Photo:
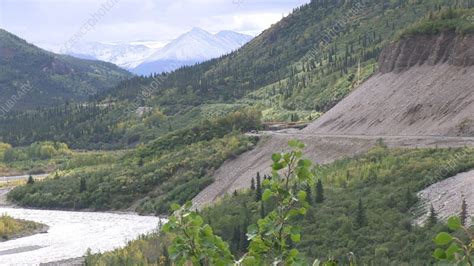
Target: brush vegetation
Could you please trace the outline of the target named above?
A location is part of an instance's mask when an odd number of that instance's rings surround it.
[[[318,166],[312,170],[315,178],[320,180],[323,185],[324,196],[322,201],[316,199],[321,191],[316,184],[305,190],[309,204],[306,215],[292,219],[292,223],[301,228],[301,242],[292,245],[308,258],[308,262],[318,259],[324,260],[331,259],[346,266],[351,262],[361,265],[422,265],[434,263],[435,259],[431,255],[436,246],[433,240],[437,233],[448,228],[440,221],[422,226],[414,225],[413,220],[417,214],[416,210],[421,203],[415,194],[431,184],[443,179],[474,168],[474,148],[442,149],[389,149],[381,145],[362,155],[337,161],[326,166]],[[248,226],[270,213],[276,206],[270,201],[257,200],[256,191],[251,189],[249,181],[249,190],[228,195],[214,206],[199,213],[203,218],[203,222],[211,226],[214,233],[221,237],[228,245],[233,255],[239,257],[245,253],[249,243],[246,236]],[[118,250],[88,257],[88,261],[105,265],[126,261],[141,264],[157,265],[170,258],[167,248],[171,243],[169,238],[163,235],[153,234],[131,242],[125,248]]]
[[[9,199],[23,206],[47,208],[86,209],[102,210],[127,208],[134,204],[134,208],[141,213],[154,213],[158,214],[167,213],[172,202],[183,203],[191,199],[205,187],[213,182],[212,173],[226,160],[254,147],[257,139],[253,137],[247,137],[240,133],[259,128],[260,114],[254,111],[232,113],[225,117],[203,122],[191,127],[175,131],[155,140],[146,145],[142,145],[133,150],[109,152],[92,152],[76,154],[69,160],[62,164],[57,171],[51,174],[49,179],[24,186],[17,187],[8,194]]]
[[[11,239],[29,235],[36,233],[40,230],[43,229],[44,225],[32,221],[28,221],[14,218],[6,214],[2,214],[0,217],[0,239],[4,241]]]
[[[398,39],[418,35],[435,35],[445,32],[451,31],[462,35],[467,34],[474,33],[474,9],[458,9],[446,8],[438,12],[430,13],[422,20],[410,26],[398,34]]]

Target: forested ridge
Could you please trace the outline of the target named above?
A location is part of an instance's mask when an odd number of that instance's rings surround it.
[[[0,28],[0,88],[0,102],[2,106],[2,116],[12,110],[30,110],[39,107],[48,107],[74,101],[85,101],[90,96],[102,91],[115,87],[119,82],[132,77],[129,72],[109,63],[79,59],[64,55],[60,55],[45,51]]]

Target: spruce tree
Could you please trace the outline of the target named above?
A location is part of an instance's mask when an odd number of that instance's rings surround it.
[[[256,189],[255,184],[255,180],[252,176],[250,188],[251,190],[255,190]]]
[[[27,182],[28,185],[34,184],[35,182],[32,176],[30,175]]]
[[[321,203],[323,202],[325,198],[324,197],[324,190],[323,185],[320,179],[319,179],[316,185],[316,193],[315,202],[317,203]]]
[[[346,171],[346,175],[345,178],[346,176],[346,181],[350,181],[351,179],[351,175],[349,171],[349,170]]]
[[[310,185],[306,185],[305,189],[307,202],[310,204],[312,204],[313,203],[312,190]]]
[[[261,173],[257,172],[256,181],[256,201],[260,201],[262,198],[262,194],[261,181],[260,174]]]
[[[358,204],[356,215],[356,223],[359,228],[363,227],[363,226],[367,225],[367,218],[365,213],[365,209],[362,202],[362,200],[360,197]]]
[[[467,203],[464,197],[463,195],[462,200],[460,216],[460,220],[462,225],[465,226],[468,217],[467,206],[468,208]]]
[[[79,192],[81,193],[85,191],[86,191],[87,188],[86,181],[85,177],[81,177],[80,180]]]
[[[427,223],[430,227],[435,225],[437,223],[438,219],[437,214],[435,210],[433,205],[431,204],[429,215]]]

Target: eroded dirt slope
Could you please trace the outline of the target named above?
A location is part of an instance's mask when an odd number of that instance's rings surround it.
[[[438,36],[419,36],[406,39],[390,45],[382,52],[379,62],[380,72],[366,82],[314,123],[306,128],[305,132],[325,134],[406,135],[474,136],[474,35],[458,36],[454,33],[446,33]]]

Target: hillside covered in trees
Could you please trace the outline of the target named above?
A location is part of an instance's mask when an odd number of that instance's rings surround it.
[[[114,87],[121,81],[133,77],[130,73],[112,64],[98,61],[83,60],[67,56],[50,53],[35,46],[0,28],[0,102],[3,108],[0,115],[4,115],[12,110],[30,110],[39,107],[49,107],[67,102],[87,100],[89,96]]]
[[[254,147],[257,138],[242,135],[242,133],[259,128],[260,121],[259,113],[253,111],[231,113],[225,117],[203,122],[197,125],[172,132],[147,144],[131,150],[112,152],[91,152],[75,154],[69,159],[61,162],[48,180],[14,188],[8,195],[9,199],[22,206],[47,208],[109,210],[130,208],[144,214],[165,214],[169,212],[169,207],[174,201],[182,204],[190,200],[205,187],[213,182],[212,174],[224,161]],[[62,144],[55,144],[60,148],[50,151],[51,154],[67,152]],[[7,149],[5,160],[16,155],[19,151]]]

